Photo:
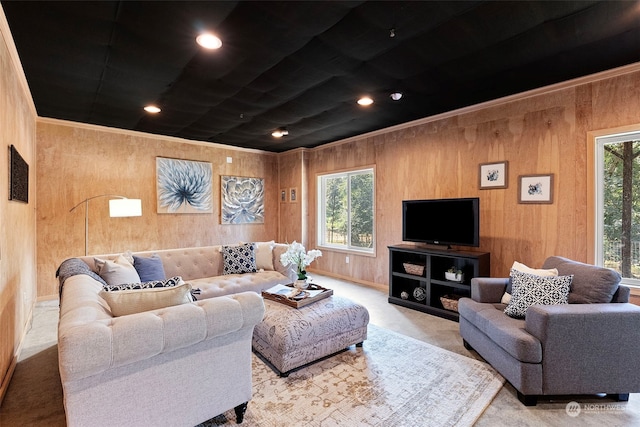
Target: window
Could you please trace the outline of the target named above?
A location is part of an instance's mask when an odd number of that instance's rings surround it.
[[[318,176],[318,238],[319,246],[363,252],[373,253],[375,245],[374,226],[375,211],[374,200],[374,168],[368,168],[359,170],[323,175]]]
[[[596,138],[596,264],[612,268],[622,274],[624,284],[640,286],[640,132],[635,132]]]

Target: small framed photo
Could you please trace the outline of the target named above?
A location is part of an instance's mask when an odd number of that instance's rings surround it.
[[[554,174],[543,174],[541,175],[523,175],[519,176],[518,203],[527,204],[553,204],[553,192]]]
[[[285,189],[281,189],[280,192],[280,202],[283,203],[287,202],[287,190]]]
[[[484,163],[479,165],[479,189],[503,189],[508,187],[508,161],[500,161],[502,162]]]
[[[298,196],[297,192],[297,188],[290,188],[290,192],[289,190],[290,196],[290,202],[294,203],[297,202],[297,196]]]

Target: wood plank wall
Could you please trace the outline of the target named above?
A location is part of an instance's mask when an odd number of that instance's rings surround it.
[[[408,199],[462,197],[479,197],[481,201],[481,250],[491,252],[491,275],[506,276],[514,259],[532,266],[540,266],[548,255],[560,255],[588,263],[591,243],[587,211],[592,208],[591,196],[587,192],[588,167],[587,152],[592,146],[586,134],[591,131],[637,125],[640,130],[640,72],[633,73],[540,94],[528,98],[497,104],[423,122],[411,127],[319,147],[309,151],[309,234],[309,246],[316,246],[315,198],[317,174],[376,165],[376,257],[351,255],[349,264],[345,263],[345,254],[338,251],[323,250],[324,255],[312,266],[317,270],[369,283],[388,284],[388,246],[401,242],[401,200]],[[518,175],[554,174],[554,204],[518,204]],[[479,163],[509,161],[509,185],[507,189],[479,190],[478,185]]]
[[[142,217],[122,218],[110,218],[108,214],[108,198],[95,199],[89,202],[89,254],[95,254],[227,244],[243,241],[262,241],[274,239],[278,234],[278,159],[275,154],[206,143],[194,143],[189,141],[53,120],[40,119],[37,126],[38,198],[37,228],[38,244],[38,295],[43,297],[57,295],[56,269],[64,259],[84,254],[84,205],[69,213],[74,205],[89,197],[104,194],[113,194],[142,199]],[[156,156],[208,162],[212,163],[214,180],[213,190],[214,214],[158,214],[156,206]],[[222,175],[265,178],[265,224],[220,225],[220,188]]]
[[[36,114],[4,16],[0,9],[0,194],[0,403],[6,390],[14,368],[19,347],[31,319],[32,309],[36,300],[36,281],[35,258],[36,254],[35,227],[36,193],[35,130]],[[29,166],[29,203],[8,200],[9,176],[9,161],[8,148],[13,144]]]

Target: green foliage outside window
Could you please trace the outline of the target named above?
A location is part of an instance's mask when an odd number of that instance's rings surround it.
[[[374,243],[374,175],[372,169],[335,174],[320,177],[318,182],[320,187],[319,208],[321,215],[320,224],[322,228],[320,232],[321,244],[356,249],[373,249]]]
[[[630,141],[626,142],[606,144],[604,152],[603,207],[603,225],[604,265],[620,272],[624,278],[640,278],[640,141]]]

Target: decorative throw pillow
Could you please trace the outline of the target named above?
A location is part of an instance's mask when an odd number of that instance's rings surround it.
[[[184,283],[181,276],[177,276],[164,280],[151,281],[140,283],[132,283],[116,285],[111,285],[103,286],[103,289],[108,292],[128,290],[145,289],[153,288],[172,287],[180,285]]]
[[[526,265],[516,261],[515,260],[511,268],[521,272],[532,274],[545,277],[558,276],[558,270],[554,268],[552,269],[534,269],[527,266]],[[502,298],[501,302],[504,304],[508,304],[511,300],[512,286],[511,279],[507,286],[505,293]]]
[[[156,254],[154,254],[150,257],[145,257],[133,256],[134,264],[133,262],[134,267],[138,273],[142,282],[165,280],[166,278],[165,272],[163,266],[162,259]]]
[[[534,304],[549,305],[567,304],[569,291],[573,276],[552,276],[546,277],[525,273],[512,269],[510,275],[512,282],[512,296],[511,300],[503,312],[509,316],[515,318],[525,318],[526,312],[529,307]]]
[[[262,242],[253,242],[255,253],[256,266],[257,270],[274,271],[273,258],[273,249],[275,246],[275,242],[273,239],[272,241]],[[244,244],[244,242],[240,242],[240,244]]]
[[[119,255],[115,260],[103,260],[98,258],[94,258],[98,274],[106,281],[108,285],[117,285],[125,283],[137,283],[141,282],[139,275],[134,267],[123,255]]]
[[[255,253],[254,246],[251,242],[236,246],[223,246],[223,262],[224,260],[223,274],[235,274],[252,273],[257,271],[255,259]]]
[[[191,285],[188,283],[183,283],[177,286],[169,287],[116,291],[111,291],[101,290],[99,294],[108,304],[114,317],[163,308],[181,304],[191,302]]]

